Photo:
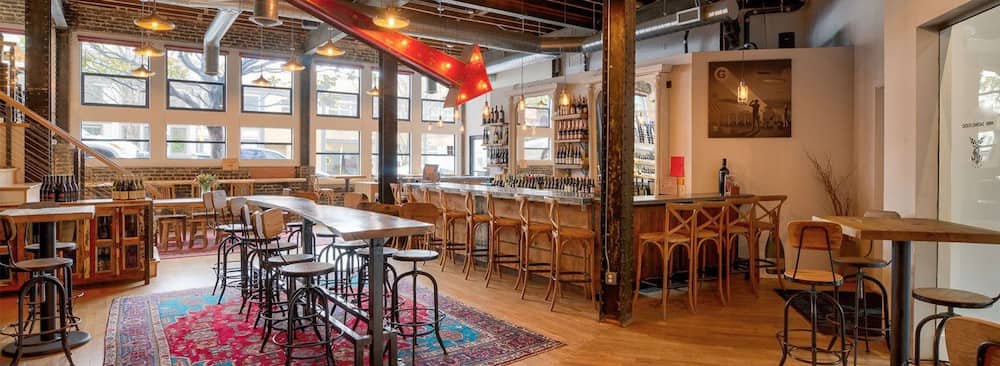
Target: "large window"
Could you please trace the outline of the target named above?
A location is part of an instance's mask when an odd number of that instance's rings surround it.
[[[291,114],[292,108],[292,71],[281,70],[282,60],[243,57],[241,61],[242,105],[242,111],[249,112],[287,114]],[[270,83],[266,86],[258,86],[253,82],[262,75]]]
[[[411,75],[407,74],[397,74],[397,120],[410,120],[410,97]],[[373,96],[373,109],[372,113],[373,119],[379,119],[379,96]],[[372,71],[372,85],[379,86],[379,71]]]
[[[448,134],[438,134],[424,133],[422,137],[421,152],[423,165],[432,164],[436,164],[441,174],[456,174],[456,151],[455,136]]]
[[[288,128],[240,127],[240,159],[247,160],[286,160],[291,159],[293,152],[293,130]]]
[[[181,109],[220,111],[225,110],[225,70],[226,58],[223,54],[219,56],[219,75],[207,75],[202,72],[204,60],[203,53],[169,49],[167,49],[167,72],[168,108]]]
[[[189,125],[166,125],[167,159],[221,159],[226,157],[226,136],[225,127],[219,126]]]
[[[17,72],[18,84],[22,86],[24,85],[24,66],[25,38],[23,34],[4,32],[0,32],[5,42],[11,42],[16,43],[17,51],[19,55],[15,60],[15,65],[18,71]]]
[[[551,103],[549,95],[544,95],[525,98],[525,109],[524,113],[526,126],[547,128],[551,126]]]
[[[148,107],[148,78],[132,76],[131,71],[145,63],[142,57],[135,54],[132,46],[84,41],[81,45],[82,95],[82,104],[140,107]]]
[[[359,118],[360,102],[360,80],[361,68],[352,66],[317,64],[316,69],[317,107],[317,115],[326,116],[349,117]]]
[[[524,140],[524,160],[551,160],[550,147],[550,139],[547,137],[526,137]]]
[[[422,111],[421,120],[424,122],[436,122],[440,119],[446,123],[455,123],[454,112],[454,108],[445,108],[444,103],[449,90],[445,86],[426,77],[422,77],[422,88],[421,101]]]
[[[316,158],[316,172],[318,176],[356,175],[360,174],[360,131],[328,130],[319,129],[317,133]]]
[[[145,123],[111,122],[101,122],[83,121],[81,131],[81,140],[90,147],[106,157],[116,159],[150,159],[150,125]]]
[[[397,175],[410,174],[410,148],[409,133],[398,133],[397,138]],[[372,132],[372,176],[378,176],[379,154],[379,147],[378,132]]]

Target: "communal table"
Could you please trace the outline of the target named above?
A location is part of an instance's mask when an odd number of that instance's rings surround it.
[[[820,216],[813,219],[835,223],[842,226],[844,234],[859,240],[892,240],[892,299],[890,339],[891,351],[890,366],[902,366],[907,364],[911,348],[911,320],[912,284],[911,272],[912,264],[912,250],[911,245],[912,241],[933,242],[951,242],[981,244],[1000,244],[1000,232],[982,228],[933,219],[907,218],[876,218],[837,216]]]
[[[0,212],[0,216],[10,218],[15,225],[23,225],[38,224],[39,234],[39,258],[53,258],[57,255],[55,247],[56,239],[56,222],[65,221],[76,221],[93,219],[95,215],[95,206],[91,205],[69,206],[33,209],[29,208],[19,209],[10,209]],[[40,328],[43,333],[40,339],[29,339],[24,342],[23,355],[28,357],[54,353],[63,352],[61,342],[51,342],[60,335],[52,330],[57,328],[56,319],[56,289],[52,286],[45,286],[45,295],[40,308]],[[82,331],[67,331],[67,342],[70,348],[75,348],[88,342],[92,338],[89,333]],[[3,347],[3,354],[14,355],[17,351],[15,342]],[[63,295],[58,299],[65,299]]]
[[[248,203],[267,208],[276,208],[296,214],[303,218],[302,236],[304,245],[303,251],[309,255],[315,252],[313,225],[317,224],[327,227],[333,233],[347,241],[364,240],[368,242],[371,255],[369,257],[369,283],[380,284],[384,282],[385,259],[382,254],[385,238],[430,234],[434,228],[432,224],[366,211],[337,206],[320,205],[309,199],[290,196],[256,195],[246,197]],[[368,324],[368,331],[371,343],[369,365],[381,365],[386,340],[384,314],[384,303],[380,301],[369,301]],[[379,285],[369,286],[369,299],[384,299],[384,287]],[[394,364],[396,359],[394,337],[388,337],[392,342],[387,353],[390,363]],[[356,363],[361,359],[356,355]]]
[[[153,199],[153,205],[155,209],[189,209],[204,208],[204,200],[200,197],[193,198],[181,198],[159,199]]]

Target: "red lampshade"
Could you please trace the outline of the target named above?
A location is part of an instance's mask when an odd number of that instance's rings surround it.
[[[670,159],[670,177],[685,177],[684,166],[684,156],[672,156]]]

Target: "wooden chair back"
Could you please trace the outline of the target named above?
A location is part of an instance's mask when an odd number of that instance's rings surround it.
[[[799,249],[836,251],[841,248],[842,242],[842,229],[840,225],[834,223],[818,221],[798,220],[788,223],[788,234],[791,241],[791,247]]]
[[[239,209],[238,213],[239,213],[241,219],[241,223],[246,227],[254,227],[254,223],[255,221],[252,217],[253,212],[256,212],[250,208],[250,206],[244,203]]]
[[[462,194],[463,198],[464,206],[464,210],[469,217],[474,216],[475,214],[475,201],[474,197],[472,193],[467,191]]]
[[[402,192],[401,187],[399,183],[389,183],[390,187],[393,197],[395,203],[397,204],[401,204],[404,202],[404,198]]]
[[[280,235],[284,228],[284,220],[282,211],[276,208],[272,208],[262,212],[257,211],[253,214],[254,218],[254,228],[259,238],[264,239],[277,239]]]
[[[202,196],[205,207],[206,210],[217,213],[222,210],[226,207],[226,203],[227,197],[225,191],[220,190],[211,191],[202,193]]]
[[[561,229],[560,207],[560,203],[555,199],[550,197],[546,197],[545,200],[548,206],[549,218],[554,231],[557,232]]]
[[[1000,324],[984,320],[968,317],[954,317],[947,320],[945,324],[945,344],[950,364],[956,366],[975,366],[979,365],[994,366],[1000,366],[1000,328]]]
[[[759,222],[766,222],[774,225],[775,230],[779,230],[778,226],[780,222],[781,209],[784,203],[787,199],[787,195],[764,195],[762,196],[757,196],[757,201],[754,206],[756,210],[755,215]]]
[[[289,194],[290,196],[295,197],[307,199],[318,203],[320,199],[319,193],[315,192],[298,191],[294,191]]]
[[[13,268],[14,263],[18,262],[17,252],[13,247],[15,239],[17,235],[17,226],[10,217],[4,216],[0,218],[0,254],[7,255],[7,262],[0,261],[0,267],[9,268]]]
[[[698,231],[710,231],[715,232],[721,237],[724,227],[727,214],[727,203],[723,201],[706,201],[701,203],[701,206],[698,213],[697,227]]]
[[[227,201],[229,212],[233,219],[236,219],[240,214],[243,207],[247,205],[247,201],[245,197],[232,197]]]
[[[702,205],[697,203],[667,203],[665,207],[666,211],[664,227],[668,235],[675,234],[693,237],[698,227],[698,218]]]
[[[752,234],[756,226],[756,214],[758,199],[757,197],[752,197],[748,198],[730,198],[725,200],[727,208],[726,226],[745,226],[749,228]]]
[[[430,203],[408,202],[399,207],[399,216],[405,218],[435,225],[440,217],[437,207]]]
[[[399,206],[395,205],[378,203],[364,201],[360,203],[357,209],[373,212],[395,216],[399,216],[400,211]]]
[[[358,208],[362,202],[369,202],[368,197],[364,193],[354,192],[349,192],[344,194],[344,206],[350,208]]]

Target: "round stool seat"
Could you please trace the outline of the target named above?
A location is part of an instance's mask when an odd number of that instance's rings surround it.
[[[859,268],[883,268],[888,266],[891,262],[880,259],[865,257],[839,257],[833,259],[834,263],[842,265],[846,265]]]
[[[310,262],[315,261],[315,256],[311,254],[291,254],[287,255],[277,256],[272,256],[266,259],[269,265],[276,266],[299,263]]]
[[[181,221],[186,219],[188,215],[180,214],[166,214],[164,215],[158,215],[154,216],[154,220],[157,221]]]
[[[362,240],[357,240],[353,241],[342,241],[333,243],[334,248],[341,249],[358,249],[367,248],[368,244]]]
[[[61,242],[57,241],[55,244],[55,251],[72,251],[77,249],[77,244],[73,242]],[[32,253],[38,253],[40,250],[40,244],[36,243],[28,244],[24,246],[25,251]]]
[[[235,224],[223,224],[215,226],[215,230],[224,232],[229,233],[242,233],[249,232],[253,229],[249,227],[242,224],[237,223]]]
[[[996,300],[975,292],[945,288],[919,288],[913,290],[912,294],[915,299],[928,303],[942,306],[969,309],[980,309],[988,307],[993,304]]]
[[[28,272],[35,272],[50,271],[68,267],[74,263],[72,259],[55,257],[53,258],[41,258],[21,261],[14,263],[14,267],[20,270]]]
[[[842,275],[828,271],[820,270],[815,270],[801,269],[796,272],[788,271],[784,272],[784,278],[791,281],[808,285],[828,285],[839,286],[843,284],[844,279]]]
[[[393,254],[392,258],[398,261],[409,262],[424,262],[433,260],[438,258],[440,254],[438,252],[429,250],[401,250],[403,251],[398,251]]]
[[[335,271],[337,267],[333,264],[324,262],[304,262],[302,263],[297,263],[279,267],[278,271],[287,276],[300,278],[303,277],[312,277],[329,274]]]
[[[256,246],[258,247],[253,248],[258,251],[264,251],[269,252],[294,250],[294,249],[298,248],[298,244],[289,242],[279,241]]]
[[[399,250],[392,248],[385,247],[387,248],[383,248],[383,257],[393,257]],[[356,254],[366,257],[370,255],[370,249],[366,247],[364,248],[357,249]]]

